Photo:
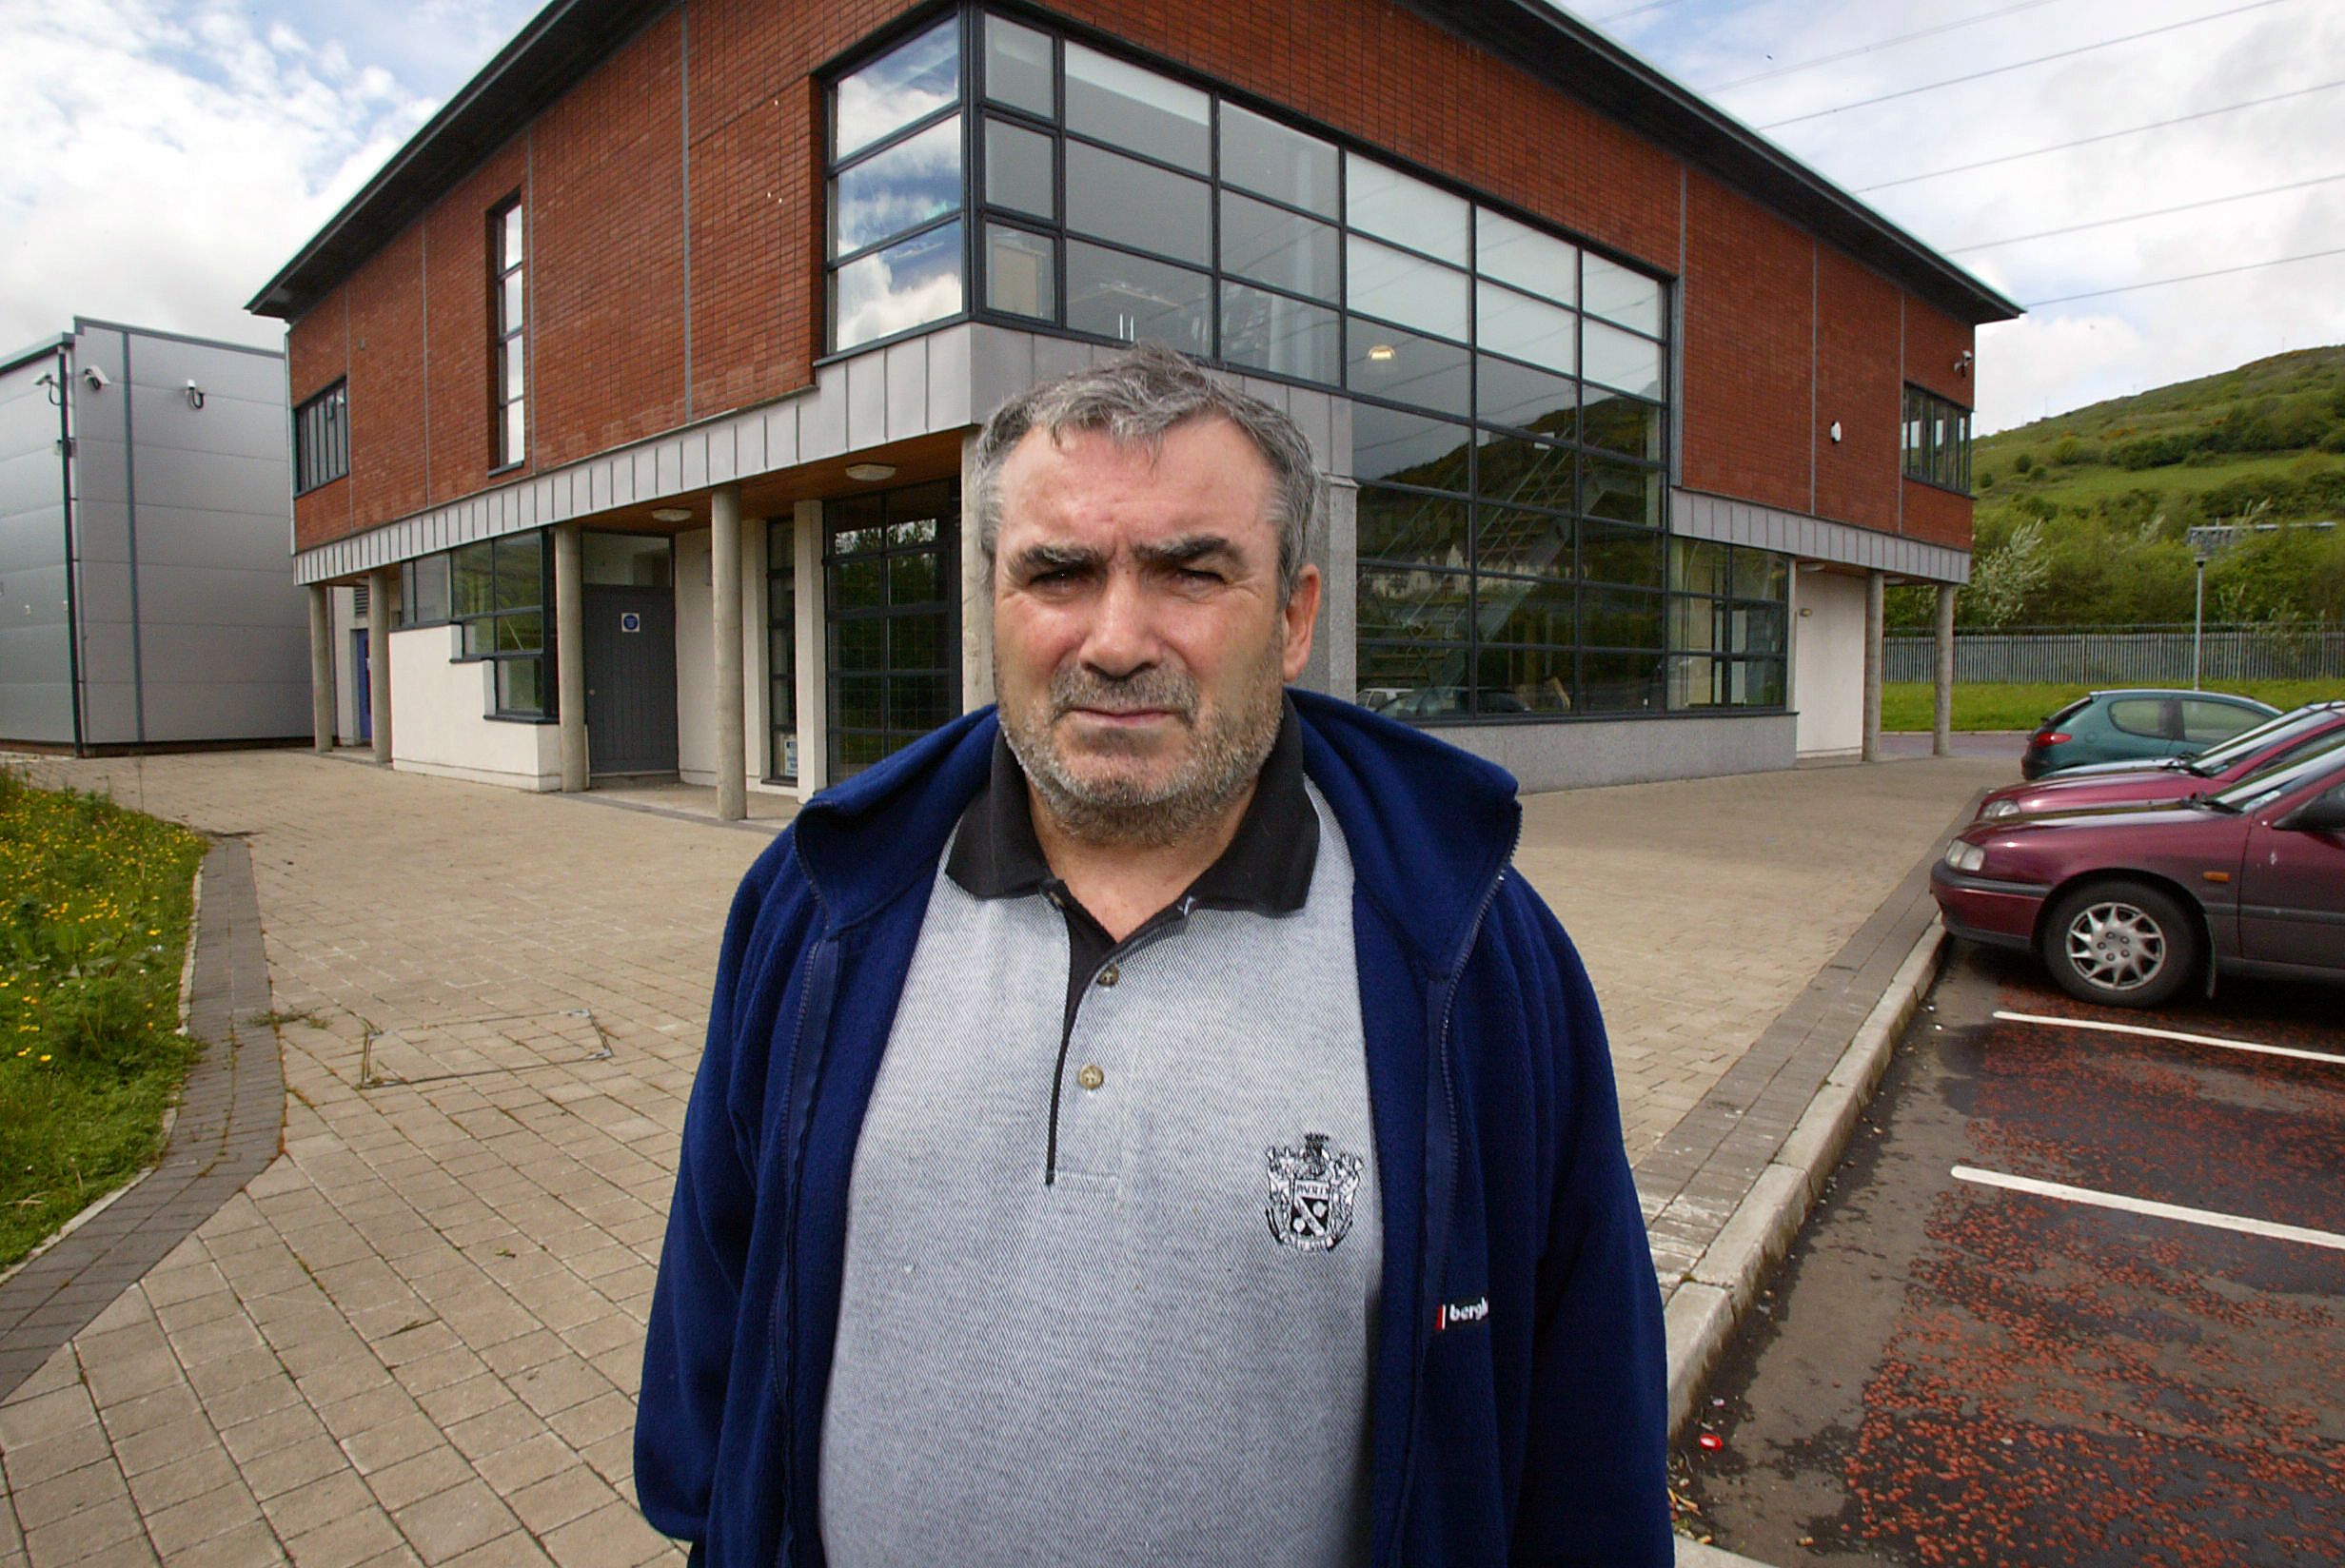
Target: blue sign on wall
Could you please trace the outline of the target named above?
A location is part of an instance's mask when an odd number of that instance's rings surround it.
[[[640,633],[642,625],[640,612],[622,612],[621,618],[621,630],[624,633]]]

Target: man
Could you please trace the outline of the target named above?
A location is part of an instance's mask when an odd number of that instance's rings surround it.
[[[1303,548],[1325,490],[1292,421],[1164,350],[1143,349],[1018,397],[982,433],[968,503],[992,565],[997,709],[966,717],[812,802],[746,876],[729,919],[648,1334],[636,1476],[646,1516],[712,1564],[1666,1564],[1661,1313],[1594,1000],[1568,940],[1508,864],[1520,824],[1510,778],[1436,740],[1286,684],[1306,667],[1321,583]]]

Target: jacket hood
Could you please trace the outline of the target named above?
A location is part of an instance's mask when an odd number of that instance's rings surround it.
[[[1499,767],[1339,698],[1290,687],[1301,724],[1307,774],[1321,791],[1344,832],[1358,884],[1435,974],[1451,972],[1462,963],[1477,915],[1514,850],[1521,821],[1514,778]],[[934,876],[941,850],[962,812],[987,781],[998,721],[994,706],[960,717],[808,802],[792,825],[798,854],[833,930],[844,929],[867,917],[907,886]]]

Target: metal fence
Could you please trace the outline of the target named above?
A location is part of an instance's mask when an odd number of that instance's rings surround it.
[[[2193,676],[2194,628],[2186,625],[2096,628],[2022,628],[1991,632],[1957,632],[1954,675],[1958,683],[2080,683],[2092,685],[2188,685]],[[2345,678],[2345,627],[2332,622],[2296,625],[2207,625],[2199,654],[2199,678],[2204,682],[2258,679]],[[1894,682],[1928,682],[1934,679],[1934,638],[1927,636],[1892,636],[1885,638],[1884,679]]]

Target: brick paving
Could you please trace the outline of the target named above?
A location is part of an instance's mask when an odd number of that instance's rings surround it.
[[[284,1068],[283,1151],[0,1400],[0,1568],[59,1564],[560,1564],[574,1568],[681,1561],[634,1512],[630,1430],[644,1319],[719,934],[732,887],[779,820],[723,828],[678,810],[710,794],[662,793],[632,802],[529,795],[289,752],[30,764],[36,776],[89,787],[246,844]],[[2008,767],[1957,758],[1577,793],[1530,800],[1520,865],[1574,930],[1608,1009],[1632,1158],[1648,1158],[1872,918],[1963,798]],[[259,1010],[240,992],[229,1009],[239,1062]]]

